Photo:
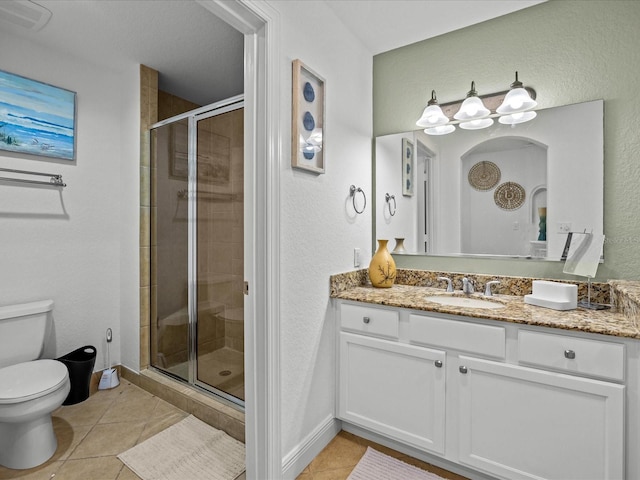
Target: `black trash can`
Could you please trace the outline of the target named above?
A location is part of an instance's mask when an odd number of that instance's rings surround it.
[[[77,349],[59,358],[56,359],[65,364],[68,370],[70,379],[70,391],[67,397],[62,405],[71,405],[79,403],[87,399],[90,393],[90,383],[96,358],[96,348],[92,346],[88,345]]]

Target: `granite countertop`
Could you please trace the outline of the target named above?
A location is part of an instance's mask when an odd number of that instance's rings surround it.
[[[516,323],[579,331],[607,335],[640,339],[640,328],[638,328],[638,316],[618,308],[597,311],[580,308],[573,310],[561,311],[525,304],[522,296],[506,295],[495,295],[489,298],[506,306],[502,309],[482,309],[443,305],[425,300],[425,297],[432,295],[447,295],[442,288],[437,288],[397,284],[389,288],[375,288],[369,285],[352,285],[338,291],[332,291],[332,298],[425,311],[435,312]],[[615,285],[611,286],[620,290],[629,289],[628,293],[640,295],[637,282],[626,285],[621,282]],[[471,298],[487,298],[480,294],[471,294]],[[455,296],[466,296],[461,292],[455,292]]]

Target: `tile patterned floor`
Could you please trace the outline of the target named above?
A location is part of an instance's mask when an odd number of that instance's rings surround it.
[[[97,392],[79,404],[61,407],[53,413],[52,418],[58,442],[58,447],[53,457],[44,464],[29,470],[12,470],[0,466],[0,479],[48,480],[139,480],[139,478],[118,459],[117,455],[185,418],[189,414],[122,379],[121,384],[114,389]],[[430,465],[364,439],[343,431],[321,452],[299,476],[297,480],[345,480],[369,446],[387,454],[451,480],[466,480],[465,478]]]
[[[12,470],[0,466],[0,479],[49,480],[137,480],[140,479],[117,458],[118,454],[143,441],[186,417],[187,413],[133,385],[124,379],[119,386],[110,390],[99,391],[83,402],[75,405],[61,407],[52,414],[54,428],[58,441],[58,447],[53,457],[43,465],[27,470]]]
[[[305,469],[297,478],[297,480],[345,480],[362,457],[369,446],[380,452],[393,457],[420,468],[436,474],[446,479],[455,480],[469,480],[464,477],[421,461],[414,458],[347,432],[341,431],[327,446]]]

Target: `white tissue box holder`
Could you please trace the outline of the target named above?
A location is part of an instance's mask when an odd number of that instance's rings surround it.
[[[538,280],[532,281],[532,294],[524,295],[524,302],[532,305],[539,306],[556,310],[571,310],[577,308],[577,285],[568,284],[557,282]]]

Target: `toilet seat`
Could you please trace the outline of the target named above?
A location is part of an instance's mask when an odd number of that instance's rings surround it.
[[[0,368],[0,405],[19,403],[45,396],[63,386],[69,379],[67,367],[61,362],[54,360],[45,359],[20,363]]]

